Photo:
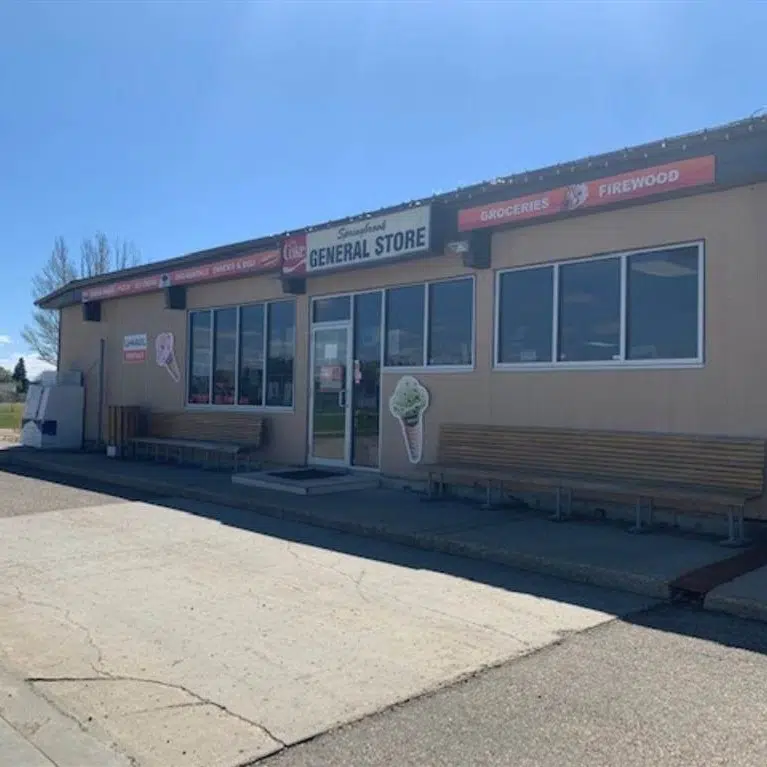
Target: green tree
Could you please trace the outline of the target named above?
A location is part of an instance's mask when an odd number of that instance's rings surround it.
[[[24,394],[27,392],[29,385],[24,358],[20,357],[16,365],[12,374],[12,379],[16,386],[16,390],[18,394]]]
[[[0,384],[4,383],[8,383],[12,381],[12,375],[10,371],[1,366],[0,367]]]
[[[140,252],[132,241],[111,240],[102,232],[98,232],[92,237],[81,242],[79,263],[73,258],[64,239],[57,236],[49,258],[39,273],[32,279],[32,294],[35,301],[77,279],[83,279],[135,266],[141,263]],[[27,344],[41,359],[54,365],[58,363],[59,311],[55,310],[36,309],[33,314],[32,323],[24,328],[22,336]]]

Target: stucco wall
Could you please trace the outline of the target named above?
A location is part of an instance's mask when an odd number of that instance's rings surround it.
[[[305,460],[307,442],[309,297],[365,290],[468,274],[476,276],[476,363],[475,372],[416,372],[432,394],[426,417],[425,462],[435,457],[439,421],[460,420],[468,422],[767,436],[767,409],[764,392],[767,381],[767,359],[762,355],[766,281],[764,244],[767,240],[767,184],[763,184],[506,231],[493,235],[493,269],[474,272],[463,267],[458,256],[430,258],[309,278],[308,295],[297,297],[295,406],[291,412],[266,412],[272,426],[271,459],[295,463]],[[705,240],[705,366],[685,369],[648,369],[505,371],[492,369],[495,274],[497,269],[698,240]],[[155,409],[172,410],[184,408],[184,381],[176,385],[151,359],[145,366],[122,364],[122,337],[128,333],[149,332],[151,348],[156,333],[165,329],[175,333],[185,379],[186,313],[165,310],[161,293],[104,302],[104,322],[83,324],[79,306],[62,311],[62,366],[89,369],[97,367],[99,337],[108,339],[107,403],[142,404]],[[284,297],[278,280],[270,275],[188,288],[188,308],[204,308]],[[388,412],[388,399],[402,371],[384,371],[382,380],[381,459],[384,473],[403,476],[411,473],[398,423]],[[89,408],[89,433],[93,433],[94,416]]]

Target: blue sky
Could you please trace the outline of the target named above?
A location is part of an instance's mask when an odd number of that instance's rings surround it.
[[[48,257],[54,238],[61,234],[76,251],[82,238],[98,231],[135,241],[148,262],[203,248],[268,234],[451,189],[456,186],[742,118],[767,105],[763,66],[767,3],[747,0],[684,2],[529,2],[396,2],[249,2],[23,1],[0,4],[0,254],[4,277],[0,316],[0,365],[27,354],[19,335],[31,312],[30,279]]]

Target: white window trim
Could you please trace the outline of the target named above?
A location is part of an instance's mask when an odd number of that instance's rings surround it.
[[[187,310],[187,381],[185,382],[184,403],[184,410],[223,412],[249,412],[294,413],[296,406],[295,370],[297,339],[294,337],[294,371],[293,402],[291,406],[265,404],[267,395],[268,341],[268,325],[269,305],[277,303],[291,302],[294,308],[294,323],[297,323],[297,307],[295,299],[285,298],[279,298],[262,301],[257,301],[240,304],[195,308]],[[211,360],[209,378],[209,396],[212,397],[213,387],[215,348],[215,311],[232,308],[237,309],[235,365],[235,403],[227,405],[208,403],[192,403],[188,402],[191,377],[191,350],[192,336],[191,331],[192,315],[207,312],[211,314],[210,333],[210,354]],[[256,305],[263,306],[263,341],[264,383],[262,395],[261,405],[239,405],[240,330],[241,312],[243,308]]]
[[[497,270],[495,276],[493,318],[493,371],[601,370],[702,368],[705,364],[705,240],[701,239],[596,255],[587,257],[545,262]],[[666,359],[626,360],[626,338],[628,274],[628,259],[632,256],[693,246],[698,248],[698,352],[696,358],[682,359]],[[588,361],[558,361],[559,321],[559,270],[561,266],[615,258],[620,259],[621,280],[620,289],[620,360]],[[552,310],[553,321],[552,336],[552,361],[515,363],[500,362],[500,303],[501,278],[505,273],[526,271],[550,267],[553,271]]]
[[[474,274],[466,274],[452,277],[413,283],[406,283],[381,289],[383,294],[382,325],[382,373],[399,373],[403,374],[420,373],[455,373],[470,372],[476,369],[476,333],[477,319],[476,278]],[[470,279],[472,292],[471,364],[441,365],[428,364],[429,340],[429,316],[430,286],[460,281]],[[424,333],[421,365],[398,366],[385,364],[388,337],[387,322],[387,295],[389,290],[422,285],[424,292]]]

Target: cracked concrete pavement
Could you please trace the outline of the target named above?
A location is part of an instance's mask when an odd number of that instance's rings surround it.
[[[114,501],[92,506],[93,497],[61,496],[71,507],[39,514],[14,512],[14,495],[0,495],[0,661],[5,670],[27,680],[27,686],[48,705],[70,718],[84,734],[114,748],[141,767],[233,767],[268,755],[329,730],[557,642],[570,635],[649,606],[649,599],[608,591],[266,518],[261,518],[255,532],[219,524],[211,506],[173,499],[155,503]],[[23,478],[25,493],[42,493],[51,509],[49,484]],[[104,766],[85,760],[77,767]],[[35,504],[25,495],[24,509]]]

